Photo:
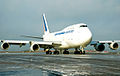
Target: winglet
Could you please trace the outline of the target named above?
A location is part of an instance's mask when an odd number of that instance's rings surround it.
[[[46,19],[45,14],[43,14],[43,22],[44,34],[48,34],[49,33],[49,29],[47,24],[47,20]]]

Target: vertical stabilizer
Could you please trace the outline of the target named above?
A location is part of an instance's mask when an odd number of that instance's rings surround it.
[[[45,14],[43,14],[43,22],[44,34],[48,34],[49,33],[49,29],[47,24],[47,20],[46,19]]]

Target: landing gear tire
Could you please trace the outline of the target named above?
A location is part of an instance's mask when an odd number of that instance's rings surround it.
[[[63,54],[69,54],[69,51],[64,51]]]
[[[59,53],[59,51],[53,51],[55,52],[53,53],[58,55]]]
[[[46,51],[46,54],[50,54],[51,56],[52,52],[50,51]]]
[[[80,54],[80,52],[78,51],[74,51],[74,54]]]

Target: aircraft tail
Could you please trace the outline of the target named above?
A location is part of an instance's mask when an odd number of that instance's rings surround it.
[[[44,34],[49,34],[50,33],[49,30],[47,23],[46,16],[45,18],[45,14],[43,14],[43,22]]]

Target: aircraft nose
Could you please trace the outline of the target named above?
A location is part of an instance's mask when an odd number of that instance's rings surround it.
[[[92,40],[92,34],[90,30],[89,30],[88,34],[89,32],[88,37],[88,42],[89,44]]]
[[[86,40],[85,38],[86,45],[88,45],[92,40],[92,34],[90,30],[88,29],[87,28],[85,35]]]
[[[92,34],[89,30],[89,38],[92,39]]]
[[[86,33],[87,33],[89,39],[93,38],[92,37],[92,34],[90,30],[88,29]]]

